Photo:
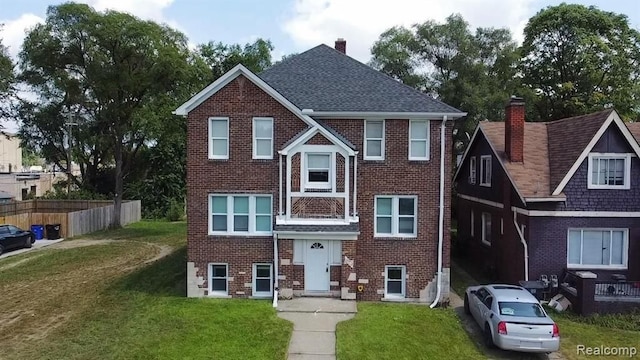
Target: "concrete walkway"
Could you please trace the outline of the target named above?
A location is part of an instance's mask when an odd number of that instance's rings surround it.
[[[336,345],[335,330],[338,322],[353,318],[357,311],[356,302],[325,298],[296,298],[292,300],[280,301],[278,307],[278,317],[291,321],[294,325],[293,333],[290,341],[287,360],[336,360],[335,349]]]
[[[55,240],[36,240],[32,248],[21,248],[13,250],[8,250],[0,256],[0,259],[8,257],[13,256],[29,251],[34,250],[55,244],[56,243],[63,241],[65,239],[59,239]]]

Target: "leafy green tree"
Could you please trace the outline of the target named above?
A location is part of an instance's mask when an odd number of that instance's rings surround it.
[[[219,42],[217,43],[211,42],[204,44],[198,46],[198,53],[211,70],[211,75],[208,82],[212,82],[237,65],[241,63],[254,73],[258,73],[272,65],[272,59],[271,54],[273,47],[269,40],[258,39],[253,43],[242,46],[238,44],[226,45]]]
[[[97,173],[102,166],[114,166],[114,213],[112,226],[120,227],[120,213],[125,181],[133,161],[143,149],[156,140],[149,136],[155,129],[162,128],[162,122],[175,120],[155,111],[166,111],[165,107],[154,107],[163,99],[171,98],[173,90],[193,80],[189,61],[190,55],[185,36],[167,26],[139,19],[131,15],[114,11],[98,12],[84,4],[68,3],[48,8],[46,21],[32,29],[26,37],[20,57],[21,78],[41,98],[38,103],[24,103],[22,112],[25,125],[20,133],[24,138],[37,140],[43,153],[48,159],[61,164],[66,156],[65,143],[66,138],[76,155],[89,158],[89,170]],[[64,124],[69,121],[62,113],[72,113],[78,129],[70,130],[71,136],[64,131]],[[27,115],[30,109],[33,115]]]
[[[2,39],[0,39],[0,119],[6,119],[10,117],[10,105],[12,102],[12,98],[15,92],[14,89],[15,82],[14,65],[6,49],[2,44]],[[0,29],[3,27],[0,23]]]
[[[537,92],[538,96],[536,107],[540,117],[547,120],[562,118],[596,111],[608,106],[614,106],[623,117],[637,119],[640,113],[640,33],[629,26],[628,18],[624,15],[602,11],[594,7],[565,3],[543,9],[530,19],[524,31],[525,39],[522,48],[522,66],[523,81],[531,90]]]
[[[394,27],[384,32],[372,48],[372,66],[408,85],[426,92],[450,105],[469,113],[465,120],[456,122],[457,134],[455,140],[458,150],[463,149],[479,120],[502,120],[505,101],[513,94],[524,95],[517,76],[517,66],[518,57],[517,46],[507,29],[479,28],[472,32],[468,23],[459,15],[455,14],[448,17],[443,24],[432,21],[416,24],[409,29],[401,27]]]

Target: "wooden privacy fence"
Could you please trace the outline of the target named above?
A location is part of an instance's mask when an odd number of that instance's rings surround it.
[[[31,225],[61,224],[60,235],[64,238],[80,235],[100,230],[106,229],[111,222],[113,215],[113,201],[88,201],[40,200],[30,200],[8,204],[0,205],[0,223],[11,224],[24,229],[30,229]],[[141,220],[141,204],[139,200],[134,201],[123,201],[121,211],[121,224],[126,225]]]

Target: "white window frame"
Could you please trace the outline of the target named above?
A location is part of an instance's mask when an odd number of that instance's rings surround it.
[[[566,251],[567,269],[599,269],[620,270],[624,270],[628,269],[629,236],[629,228],[569,228],[567,231],[567,242]],[[612,236],[610,236],[609,253],[609,265],[596,265],[582,264],[583,250],[584,231],[598,231],[623,232],[622,257],[622,265],[614,264],[616,265],[611,265],[611,246]],[[569,248],[571,231],[581,231],[580,252],[580,264],[571,264],[569,261],[570,253]]]
[[[492,171],[492,159],[491,155],[482,155],[480,158],[480,180],[479,182],[480,186],[484,186],[489,187],[491,186]],[[486,161],[486,166],[485,164]]]
[[[430,159],[430,120],[409,120],[409,125],[408,148],[408,159],[415,161],[425,161]],[[418,122],[422,123],[426,123],[426,138],[422,138],[414,139],[411,138],[411,131],[413,124]],[[426,149],[424,157],[411,156],[411,143],[415,141],[421,141],[426,143],[425,147]]]
[[[470,213],[470,233],[471,237],[474,237],[475,235],[475,214],[474,210],[471,210]]]
[[[630,189],[631,158],[631,154],[625,153],[590,153],[588,157],[588,189],[623,189],[627,190]],[[605,159],[609,160],[613,159],[618,160],[624,160],[624,177],[622,185],[593,184],[593,164],[594,160],[599,160],[601,159]]]
[[[469,179],[468,180],[469,184],[476,184],[477,172],[476,156],[471,156],[470,159],[469,175]]]
[[[271,194],[209,194],[208,201],[208,209],[207,213],[209,218],[208,223],[208,231],[209,235],[228,235],[251,236],[263,236],[272,234],[273,226],[273,198]],[[233,209],[234,197],[249,197],[248,231],[234,231],[234,214]],[[227,216],[227,231],[213,231],[213,218],[212,205],[214,197],[227,197],[227,211],[225,215]],[[256,211],[256,197],[269,197],[271,204],[269,214],[258,214]],[[270,221],[270,231],[256,231],[256,216],[266,216],[269,215]],[[222,215],[222,213],[216,213],[216,215]]]
[[[406,297],[406,265],[386,265],[384,275],[384,297],[388,299],[400,299]],[[401,282],[402,294],[389,294],[388,289],[388,281],[389,283],[388,275],[388,271],[393,268],[400,268],[402,272],[401,277]],[[392,281],[397,281],[397,279],[393,279]]]
[[[492,227],[492,218],[491,213],[484,212],[483,211],[481,215],[482,227],[482,243],[486,245],[491,246],[492,242],[492,238],[491,240],[493,234],[491,233]],[[489,228],[487,228],[487,217],[489,221]],[[487,234],[487,229],[489,232],[489,234]],[[489,235],[491,236],[486,236]]]
[[[208,270],[208,292],[209,296],[225,296],[225,297],[229,295],[229,267],[227,263],[209,263]],[[213,266],[225,266],[226,270],[225,272],[226,276],[224,278],[226,281],[226,291],[222,292],[223,291],[213,291]],[[222,279],[221,276],[217,278]]]
[[[273,277],[273,265],[270,263],[253,263],[252,286],[252,297],[271,297],[273,293],[274,280]],[[270,270],[270,274],[269,278],[270,288],[269,292],[261,292],[257,291],[257,270],[258,266],[268,266]],[[265,278],[260,278],[263,279]]]
[[[418,217],[418,197],[415,195],[376,195],[374,198],[374,237],[389,238],[413,238],[417,237]],[[388,199],[389,197],[392,201],[391,226],[391,233],[377,233],[377,205],[378,199]],[[414,227],[413,225],[414,232],[411,234],[403,233],[399,233],[399,217],[411,217],[408,215],[399,215],[399,199],[413,199],[414,203]],[[380,215],[383,216],[388,217],[388,215]]]
[[[208,152],[208,159],[224,160],[229,159],[230,138],[229,137],[229,125],[230,125],[228,117],[210,117],[208,120],[208,143],[209,147]],[[226,121],[226,132],[225,136],[213,136],[212,131],[212,123],[215,121]],[[217,155],[213,153],[213,140],[226,140],[227,147],[226,148],[226,154],[222,155]]]
[[[253,126],[252,125],[253,142],[252,140],[253,146],[253,159],[273,159],[274,137],[274,122],[273,118],[269,117],[254,117],[252,122]],[[256,123],[260,121],[270,121],[271,125],[271,134],[269,138],[257,137],[256,130]],[[257,146],[258,140],[270,140],[270,151],[268,155],[261,155],[257,153]]]
[[[385,119],[382,120],[365,120],[364,129],[364,149],[363,160],[385,160]],[[374,123],[378,123],[378,122],[382,123],[382,138],[367,138],[367,124]],[[368,141],[380,141],[381,145],[381,156],[372,156],[368,155]]]
[[[334,186],[335,162],[335,153],[331,152],[304,152],[304,189],[310,189],[333,190]],[[309,168],[309,163],[308,159],[309,155],[322,155],[329,156],[328,178],[328,182],[313,182],[309,181],[309,171],[313,169],[323,170],[326,168]]]

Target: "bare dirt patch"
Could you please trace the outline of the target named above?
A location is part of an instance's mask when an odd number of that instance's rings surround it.
[[[8,264],[0,269],[0,292],[3,304],[0,308],[0,348],[10,350],[29,346],[24,340],[36,340],[45,338],[49,333],[85,311],[95,304],[107,287],[115,280],[138,268],[167,256],[173,251],[173,247],[151,243],[112,239],[91,240],[80,239],[69,241],[64,241],[46,248],[41,249],[42,253]],[[63,262],[56,263],[49,269],[42,269],[42,265],[32,262],[49,254],[48,249],[64,250],[63,256],[68,251],[82,247],[92,247],[85,252],[79,250]],[[25,271],[22,267],[31,267],[38,271]],[[98,252],[94,246],[100,247]],[[8,276],[2,281],[3,275]]]

